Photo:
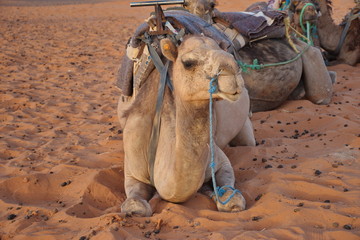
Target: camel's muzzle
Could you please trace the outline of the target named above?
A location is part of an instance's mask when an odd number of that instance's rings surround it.
[[[243,84],[243,80],[240,74],[233,74],[226,71],[222,71],[220,75],[219,73],[218,80],[218,96],[223,99],[230,101],[234,101],[238,100],[242,91]]]

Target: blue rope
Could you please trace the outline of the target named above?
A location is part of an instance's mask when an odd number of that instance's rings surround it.
[[[282,10],[283,11],[288,9],[290,4],[290,0],[286,0],[285,2],[281,3],[281,5],[279,9],[280,10]]]
[[[210,95],[209,108],[210,134],[210,150],[211,160],[210,165],[212,177],[212,181],[214,190],[214,192],[211,196],[211,199],[215,194],[217,202],[221,203],[223,205],[227,204],[233,197],[236,193],[241,193],[240,191],[236,189],[231,186],[225,185],[227,186],[218,187],[216,183],[215,174],[215,167],[216,165],[214,159],[214,149],[213,128],[213,100],[212,93],[213,95],[216,91],[217,93],[217,89],[218,81],[217,83],[219,73],[212,78],[211,77],[209,91]],[[232,194],[224,201],[221,201],[219,197],[223,196],[227,190],[225,189],[229,189],[232,190]]]

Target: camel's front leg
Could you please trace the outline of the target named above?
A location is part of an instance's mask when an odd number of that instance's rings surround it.
[[[215,166],[216,172],[215,174],[216,184],[219,188],[223,187],[224,191],[218,192],[220,201],[224,202],[234,193],[230,200],[224,204],[217,201],[216,197],[215,192],[209,191],[209,188],[204,187],[201,191],[206,193],[206,194],[211,196],[211,197],[216,203],[217,207],[219,211],[230,212],[236,212],[244,210],[246,206],[246,202],[240,191],[236,190],[234,187],[235,182],[235,178],[233,169],[229,160],[223,151],[218,147],[214,145],[215,155]],[[206,174],[207,176],[211,175],[211,167],[209,167]],[[211,181],[210,181],[212,186],[212,179]],[[235,192],[232,190],[234,188]]]
[[[152,215],[152,210],[150,205],[148,201],[151,199],[155,192],[155,188],[152,186],[139,181],[130,176],[125,176],[125,190],[127,198],[123,203],[121,207],[121,212],[133,215],[133,214],[141,216],[147,217]]]
[[[155,188],[150,185],[148,169],[148,164],[146,160],[146,152],[147,148],[143,147],[148,145],[147,139],[150,139],[150,135],[152,123],[152,116],[137,116],[136,114],[128,117],[124,130],[124,147],[125,157],[124,161],[125,179],[125,190],[127,198],[121,206],[121,212],[143,216],[151,216],[152,212],[151,208],[148,202],[154,194]]]

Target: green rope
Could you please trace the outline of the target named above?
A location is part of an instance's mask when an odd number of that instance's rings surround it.
[[[305,4],[301,11],[300,16],[300,25],[304,33],[305,31],[306,33],[306,29],[303,23],[303,16],[306,8],[310,6],[312,6],[316,9],[315,5],[311,3],[306,3],[308,4]]]
[[[311,34],[312,30],[311,31],[312,27],[309,21],[306,22],[307,28],[307,34],[308,44],[311,44],[309,45],[314,46]]]
[[[281,62],[275,63],[264,64],[260,64],[258,63],[258,59],[254,59],[252,64],[247,64],[239,60],[237,60],[238,65],[240,66],[243,72],[247,73],[249,68],[253,70],[259,70],[267,67],[271,67],[288,64],[293,62],[299,59],[303,54],[311,45],[309,43],[302,51],[293,58],[289,60]]]
[[[300,25],[303,32],[307,34],[307,43],[311,45],[312,46],[314,45],[313,42],[311,35],[311,33],[315,30],[316,26],[309,23],[309,21],[306,21],[306,29],[303,23],[303,16],[306,8],[310,6],[314,7],[314,9],[316,9],[315,5],[311,3],[306,3],[308,4],[305,4],[301,11],[300,16]]]

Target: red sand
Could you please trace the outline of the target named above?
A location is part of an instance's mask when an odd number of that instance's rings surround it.
[[[87,239],[145,239],[147,235],[151,239],[334,239],[344,240],[360,239],[360,150],[360,64],[356,67],[341,65],[329,68],[338,74],[333,101],[327,106],[315,105],[305,100],[287,102],[277,110],[254,114],[252,119],[259,146],[231,148],[226,150],[234,166],[238,188],[243,192],[248,203],[248,210],[238,213],[222,213],[214,211],[215,207],[211,200],[199,194],[185,204],[174,204],[162,201],[153,203],[156,212],[151,218],[127,217],[119,213],[119,206],[125,198],[123,186],[123,158],[122,137],[116,115],[118,91],[114,86],[116,72],[128,38],[134,30],[152,10],[147,8],[130,8],[128,0],[93,4],[37,7],[0,7],[0,74],[1,78],[0,99],[0,239]],[[352,0],[334,0],[334,16],[337,22],[354,4]],[[220,1],[219,10],[242,10],[255,1]],[[156,226],[160,227],[160,233],[153,233]],[[297,131],[300,135],[297,139],[293,137]]]

